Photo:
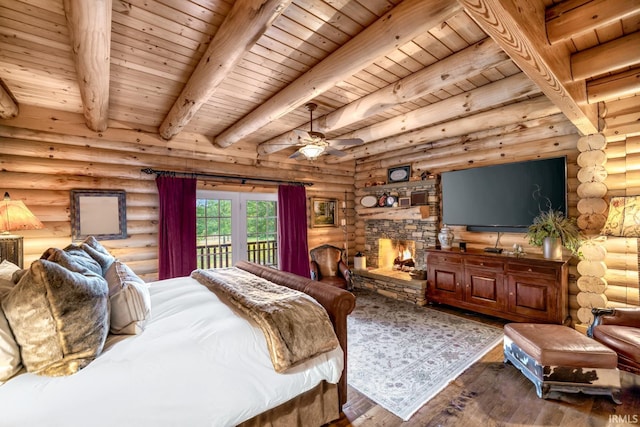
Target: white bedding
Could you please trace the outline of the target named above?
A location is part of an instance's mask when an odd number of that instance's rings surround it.
[[[319,356],[282,374],[275,373],[271,363],[263,333],[257,326],[221,301],[217,296],[191,278],[179,278],[155,282],[150,285],[152,316],[143,333],[135,336],[111,337],[104,352],[85,368],[72,376],[52,378],[23,373],[0,386],[0,426],[62,426],[67,427],[112,426],[232,426],[274,407],[313,387],[323,380],[337,384],[343,368],[343,354],[340,348]]]

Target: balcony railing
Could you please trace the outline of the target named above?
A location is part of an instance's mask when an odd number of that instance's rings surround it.
[[[203,269],[229,267],[233,265],[232,256],[232,244],[220,244],[218,245],[201,245],[197,246],[197,267]],[[277,244],[277,240],[268,240],[270,241],[248,242],[247,247],[247,260],[253,262],[278,268]]]

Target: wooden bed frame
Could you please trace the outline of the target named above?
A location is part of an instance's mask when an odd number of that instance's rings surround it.
[[[341,289],[293,274],[250,262],[241,261],[236,264],[236,267],[275,283],[303,292],[311,296],[325,308],[329,316],[344,354],[344,370],[337,386],[338,414],[342,409],[342,405],[347,401],[347,317],[355,307],[355,295],[345,290]],[[329,384],[323,383],[314,389],[272,410],[253,418],[242,425],[258,425],[263,424],[267,421],[276,422],[295,408],[299,414],[314,414],[321,408],[325,407],[335,394],[336,387]],[[279,421],[283,426],[285,421]],[[306,404],[312,407],[305,408]]]

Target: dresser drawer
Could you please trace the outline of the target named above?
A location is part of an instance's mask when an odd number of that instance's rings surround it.
[[[542,276],[555,277],[557,273],[557,268],[549,266],[544,266],[519,263],[511,262],[507,264],[507,271],[510,273],[521,273],[534,274],[539,276],[542,275]]]
[[[451,264],[462,265],[462,257],[458,255],[452,254],[447,254],[429,253],[427,259],[427,264]]]
[[[494,271],[504,271],[504,262],[498,260],[494,260],[487,257],[479,258],[470,256],[464,258],[464,262],[465,266],[481,268]]]

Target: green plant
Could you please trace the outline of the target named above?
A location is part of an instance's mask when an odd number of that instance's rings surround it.
[[[530,244],[537,246],[542,246],[545,237],[560,238],[562,245],[574,254],[579,256],[579,250],[582,240],[581,234],[575,219],[566,217],[560,211],[549,209],[550,210],[540,212],[540,214],[534,218],[533,224],[528,227],[527,235]]]

